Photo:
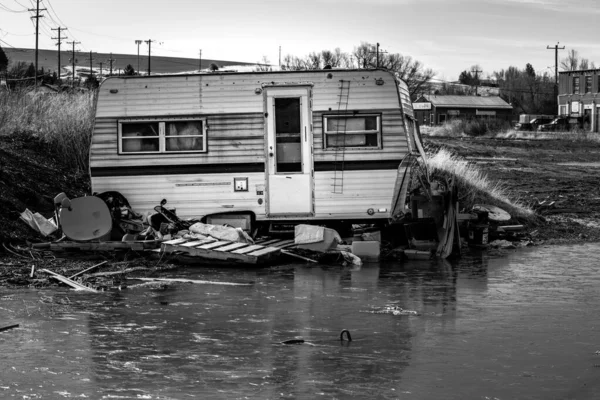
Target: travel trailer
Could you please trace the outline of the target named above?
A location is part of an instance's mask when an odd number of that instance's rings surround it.
[[[258,227],[305,223],[331,225],[367,223],[384,225],[404,209],[410,155],[421,150],[407,86],[390,71],[378,70],[326,70],[197,74],[108,78],[100,85],[90,155],[90,173],[93,192],[117,191],[124,195],[134,210],[141,213],[150,211],[165,198],[180,218],[203,218],[210,223],[226,223],[252,231]]]

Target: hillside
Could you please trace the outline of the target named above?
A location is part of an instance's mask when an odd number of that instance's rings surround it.
[[[170,57],[156,56],[152,55],[151,60],[151,73],[175,73],[187,71],[194,71],[199,69],[199,59],[195,59],[176,57]],[[109,66],[109,61],[112,55],[113,63],[113,72],[116,73],[130,64],[138,71],[138,54],[116,54],[91,52],[93,59],[92,64],[93,68],[100,68],[99,63],[103,63],[103,70],[108,72]],[[35,63],[35,49],[12,48],[2,47],[11,63],[15,63],[21,61],[28,63]],[[40,49],[38,56],[39,69],[43,68],[47,71],[56,71],[58,64],[58,50],[50,50]],[[202,59],[200,69],[207,69],[213,62],[221,67],[236,65],[255,65],[255,63],[251,63],[227,60]],[[76,66],[87,68],[90,66],[89,57],[89,52],[75,52]],[[62,67],[71,66],[72,52],[68,51],[68,47],[63,47],[60,55]],[[145,54],[140,51],[139,63],[141,72],[147,71],[148,61],[147,51]]]

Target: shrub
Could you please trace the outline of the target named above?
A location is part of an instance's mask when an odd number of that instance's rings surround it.
[[[31,138],[36,139],[58,159],[63,161],[66,166],[82,171],[87,171],[89,150],[94,118],[95,92],[70,94],[66,93],[56,94],[27,93],[21,92],[0,92],[0,135],[25,135]]]
[[[531,209],[524,205],[517,199],[512,199],[506,188],[499,182],[491,182],[483,172],[474,165],[442,148],[436,153],[428,157],[427,162],[428,167],[433,180],[440,178],[454,178],[458,187],[459,197],[459,201],[462,207],[469,209],[476,204],[489,204],[497,206],[504,209],[515,217],[534,218],[534,213]]]

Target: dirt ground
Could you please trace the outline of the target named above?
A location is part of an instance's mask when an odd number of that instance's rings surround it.
[[[443,147],[462,157],[478,159],[473,161],[494,181],[499,181],[513,197],[532,206],[544,201],[553,206],[537,208],[538,219],[526,226],[525,236],[535,245],[600,241],[600,146],[586,141],[546,140],[504,140],[473,138],[435,138],[425,136],[424,141],[426,148],[433,151]],[[90,186],[88,176],[67,169],[35,140],[24,137],[0,137],[0,281],[6,284],[45,286],[48,280],[36,282],[28,278],[32,264],[36,264],[38,268],[48,268],[58,272],[71,273],[84,269],[98,262],[98,257],[94,260],[73,262],[23,252],[16,254],[10,251],[12,245],[21,249],[26,248],[28,242],[40,242],[45,240],[19,219],[19,215],[26,207],[47,217],[53,214],[53,197],[64,191],[70,198],[89,194]],[[156,270],[157,264],[155,260],[139,266],[151,267],[146,273]],[[114,256],[107,255],[102,259],[109,260]],[[578,165],[565,165],[565,163],[581,163]],[[121,257],[111,262],[123,261]],[[122,265],[114,268],[126,268]]]
[[[588,141],[546,140],[519,140],[472,138],[459,139],[425,137],[424,142],[430,150],[443,147],[460,156],[469,159],[477,158],[473,161],[493,181],[500,182],[513,199],[517,199],[535,209],[540,217],[537,222],[527,227],[535,244],[547,244],[592,241],[600,241],[600,142],[594,145]],[[548,204],[555,203],[550,207],[536,205],[544,201]],[[503,158],[509,160],[486,160],[486,158]]]

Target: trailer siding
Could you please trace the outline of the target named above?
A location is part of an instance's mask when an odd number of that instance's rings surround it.
[[[213,213],[246,210],[254,212],[259,220],[265,220],[266,146],[265,90],[272,86],[293,85],[312,86],[311,93],[313,143],[315,219],[379,219],[389,217],[398,164],[409,151],[407,135],[395,81],[391,75],[383,71],[331,71],[261,74],[162,76],[143,78],[110,78],[100,86],[90,156],[90,166],[93,191],[98,192],[113,190],[121,192],[137,212],[149,212],[165,197],[181,217],[198,217]],[[207,152],[186,153],[118,154],[118,121],[134,118],[162,119],[171,117],[200,118],[206,121]],[[333,172],[336,150],[323,148],[323,116],[345,112],[381,114],[381,148],[348,148],[344,150],[344,189],[342,194],[332,193]],[[233,176],[249,177],[248,192],[233,192]],[[351,81],[348,104],[340,103],[341,79]],[[371,217],[366,213],[369,208],[377,211]],[[375,79],[383,79],[384,85],[376,85]]]
[[[114,190],[122,193],[137,212],[143,213],[152,212],[153,208],[164,198],[168,199],[169,204],[176,208],[177,215],[183,218],[199,217],[219,212],[248,211],[254,212],[259,220],[265,219],[265,203],[259,204],[258,199],[265,199],[265,195],[257,195],[257,185],[264,185],[265,177],[263,173],[242,174],[249,179],[249,192],[233,192],[231,174],[208,174],[132,176],[95,177],[94,190],[99,193]],[[332,194],[332,182],[333,172],[315,172],[315,219],[334,219],[361,218],[368,219],[387,218],[390,209],[397,170],[359,171],[344,171],[344,194]],[[369,216],[366,211],[371,208],[375,210],[386,209],[386,213],[379,213]],[[366,181],[369,189],[365,191]]]

